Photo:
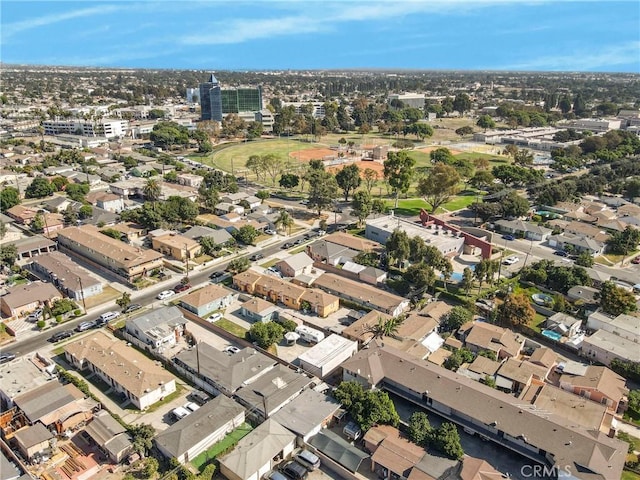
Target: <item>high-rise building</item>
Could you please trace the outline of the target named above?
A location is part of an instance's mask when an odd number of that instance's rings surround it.
[[[230,113],[234,113],[238,114],[251,112],[255,113],[261,111],[263,107],[262,100],[262,91],[261,87],[254,88],[250,87],[240,87],[236,88],[222,89],[214,74],[211,74],[208,82],[200,84],[201,120],[209,120],[222,121],[223,117]]]

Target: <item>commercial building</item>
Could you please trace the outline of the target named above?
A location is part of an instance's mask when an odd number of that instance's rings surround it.
[[[424,94],[412,92],[408,92],[404,93],[397,93],[388,95],[388,102],[390,103],[394,100],[400,101],[407,107],[413,108],[424,109],[425,105],[426,95]]]
[[[521,400],[453,372],[421,360],[417,360],[391,347],[376,342],[370,349],[359,352],[343,364],[343,380],[356,381],[368,388],[380,388],[400,396],[422,408],[436,413],[447,420],[524,456],[548,468],[570,473],[575,479],[619,478],[624,467],[628,444],[598,431],[577,425],[569,419],[552,413],[542,415],[535,409],[523,408]]]
[[[252,112],[254,114],[263,110],[262,97],[262,91],[261,87],[255,88],[251,87],[223,88],[212,72],[208,81],[200,84],[199,88],[200,92],[201,120],[211,120],[221,122],[225,116],[231,113],[241,114],[242,113]]]
[[[65,348],[65,359],[78,370],[88,370],[94,373],[111,387],[114,392],[120,394],[137,408],[143,410],[172,393],[176,390],[175,377],[151,360],[133,348],[101,331],[97,331],[90,336],[68,344]]]
[[[182,464],[192,461],[201,453],[224,438],[227,434],[243,424],[245,417],[245,409],[234,401],[223,395],[220,395],[202,406],[197,410],[183,418],[155,437],[154,442],[162,454],[169,459],[175,458]]]
[[[46,120],[43,122],[44,134],[53,136],[66,134],[79,135],[87,137],[98,137],[113,138],[125,136],[129,128],[129,122],[125,120],[113,120],[109,119],[94,121],[89,121],[74,119],[70,120]]]
[[[65,250],[80,256],[99,266],[117,274],[127,282],[131,282],[138,278],[145,276],[153,270],[163,265],[163,257],[161,253],[132,246],[103,234],[94,225],[85,225],[78,227],[69,227],[62,230],[58,233],[58,244]]]
[[[28,268],[41,278],[50,282],[68,297],[75,300],[80,301],[86,298],[101,294],[103,290],[103,286],[101,282],[89,274],[89,272],[75,263],[67,256],[59,252],[53,252],[36,256],[31,263],[27,264]]]

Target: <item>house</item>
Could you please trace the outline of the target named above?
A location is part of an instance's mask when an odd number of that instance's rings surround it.
[[[475,353],[486,350],[494,352],[498,359],[503,359],[518,356],[524,344],[524,340],[510,330],[494,325],[483,322],[474,322],[472,327],[467,333],[464,339],[465,345],[468,349]]]
[[[267,301],[257,298],[253,298],[248,300],[241,305],[241,315],[253,322],[260,322],[264,323],[270,321],[278,319],[280,308]]]
[[[601,229],[594,226],[590,224],[578,221],[572,221],[565,225],[563,229],[565,234],[587,237],[600,242],[604,242],[608,239],[609,235]]]
[[[315,262],[327,264],[335,266],[343,264],[351,260],[358,255],[359,251],[327,241],[323,239],[324,240],[319,240],[307,246],[307,253]]]
[[[180,299],[180,305],[187,310],[192,312],[201,317],[205,316],[212,312],[226,308],[238,297],[238,294],[221,286],[215,284],[211,284],[199,289],[193,291]]]
[[[233,242],[234,240],[231,234],[227,231],[223,229],[215,229],[204,226],[194,226],[181,234],[185,237],[198,241],[205,236],[211,238],[216,245],[224,245],[229,242]]]
[[[409,309],[409,300],[403,297],[389,293],[383,290],[330,273],[324,273],[313,282],[313,286],[344,299],[371,309],[375,309],[389,314],[393,316],[397,316]]]
[[[528,360],[530,362],[534,364],[542,366],[548,369],[552,367],[557,363],[558,355],[552,350],[546,347],[537,347],[533,352]]]
[[[60,249],[82,257],[91,263],[115,273],[126,281],[131,282],[146,275],[154,269],[162,267],[163,263],[163,255],[157,252],[136,247],[102,234],[98,228],[92,225],[85,225],[78,227],[68,227],[58,232],[58,242]]]
[[[225,202],[220,202],[214,206],[214,211],[216,215],[224,216],[230,213],[234,213],[238,215],[243,215],[245,210],[242,206],[229,203]]]
[[[640,343],[640,317],[635,315],[621,314],[614,318],[609,316],[602,312],[598,311],[588,316],[586,328],[593,331],[603,330],[636,343]]]
[[[32,262],[27,264],[27,268],[44,280],[50,282],[68,297],[75,300],[79,301],[102,293],[103,289],[102,283],[94,277],[90,275],[88,271],[78,265],[67,256],[60,252],[53,252],[33,257]]]
[[[543,385],[549,370],[548,368],[526,361],[522,361],[511,358],[507,358],[501,365],[497,372],[495,377],[496,383],[496,387],[509,393],[520,393],[523,389],[528,387],[533,384]]]
[[[9,317],[17,318],[25,315],[44,305],[51,307],[55,301],[63,298],[62,294],[51,284],[38,281],[8,288],[6,294],[0,298],[0,308],[3,314]]]
[[[129,170],[129,173],[135,177],[144,178],[148,178],[154,176],[158,173],[154,167],[148,164],[144,164],[142,165],[138,165]]]
[[[20,224],[29,226],[38,213],[38,209],[30,207],[24,206],[19,204],[9,208],[4,213],[10,217],[15,221]]]
[[[141,348],[157,350],[166,347],[170,347],[176,344],[180,337],[184,334],[186,321],[178,307],[172,306],[153,310],[139,316],[128,318],[125,324],[125,333],[128,334],[127,340],[132,341]]]
[[[30,425],[35,425],[38,421],[50,430],[60,435],[67,431],[73,431],[92,418],[94,409],[99,405],[96,401],[82,393],[75,385],[71,384],[64,385],[56,381],[51,381],[15,397],[14,403],[26,418]]]
[[[620,406],[623,399],[629,392],[627,388],[625,379],[608,368],[603,366],[589,365],[586,369],[585,375],[572,374],[564,372],[559,379],[559,386],[563,389],[601,404],[605,405],[614,413],[618,412]]]
[[[300,367],[319,378],[325,378],[338,368],[340,364],[357,352],[358,348],[357,342],[345,338],[339,335],[332,334],[301,354],[298,358]]]
[[[146,234],[146,229],[138,224],[132,223],[118,223],[111,226],[110,229],[115,230],[121,233],[121,239],[123,239],[128,243],[132,243],[141,240]]]
[[[598,241],[586,236],[567,234],[562,234],[558,235],[553,235],[549,237],[549,246],[562,250],[567,250],[567,246],[577,252],[586,252],[593,256],[601,255],[604,251],[606,243]]]
[[[272,416],[272,419],[292,432],[304,442],[305,442],[325,428],[331,425],[334,416],[340,409],[341,405],[332,397],[308,388],[287,404]]]
[[[582,322],[571,315],[565,314],[561,312],[557,312],[545,321],[545,327],[547,330],[551,330],[564,336],[570,338],[576,335],[580,329]]]
[[[599,330],[590,336],[584,338],[581,345],[581,354],[590,360],[598,362],[608,366],[615,359],[631,362],[640,362],[640,350],[636,342],[622,338],[616,334],[603,330]]]
[[[64,228],[65,224],[64,218],[62,214],[56,213],[45,213],[43,216],[44,227],[42,232],[44,236],[51,238],[51,237],[55,237],[55,232],[60,230]]]
[[[89,203],[109,212],[118,213],[124,210],[125,207],[123,198],[112,193],[104,192],[90,192],[86,197],[86,199]]]
[[[182,235],[173,233],[157,237],[153,237],[152,242],[152,248],[176,260],[194,259],[201,254],[202,248],[198,242]]]
[[[501,366],[501,363],[486,357],[478,355],[473,361],[472,363],[463,365],[458,369],[459,373],[477,381],[482,381],[487,377],[494,378]]]
[[[494,223],[500,232],[535,241],[546,241],[552,233],[552,230],[548,228],[540,226],[538,224],[517,219],[513,220],[500,219]]]
[[[346,261],[341,267],[340,274],[349,277],[347,278],[357,279],[375,286],[379,284],[383,284],[386,280],[387,276],[386,272],[371,266],[366,266],[350,261]]]
[[[262,200],[256,196],[250,195],[244,199],[249,205],[251,211],[254,211],[260,207],[262,203]]]
[[[31,461],[37,457],[50,454],[51,450],[51,442],[55,436],[41,423],[37,423],[16,431],[13,437],[19,451],[27,461]]]
[[[177,178],[178,184],[187,186],[198,189],[204,180],[203,176],[187,173],[178,173]]]
[[[246,348],[233,355],[229,355],[204,342],[199,342],[193,348],[180,351],[172,360],[175,368],[190,381],[204,390],[216,396],[222,393],[227,396],[231,396],[242,386],[253,382],[268,371],[274,368],[275,362],[268,357],[251,348]]]
[[[587,286],[579,285],[570,288],[567,293],[567,298],[572,302],[582,302],[583,304],[594,305],[599,304],[600,294],[600,290],[596,288]]]
[[[88,336],[64,346],[66,361],[79,370],[88,370],[94,373],[101,379],[111,386],[113,393],[119,394],[139,409],[143,410],[174,392],[176,388],[175,377],[159,366],[153,361],[133,348],[101,331],[97,331]]]
[[[275,264],[284,277],[295,277],[299,275],[310,273],[313,268],[313,260],[304,252],[300,252],[280,261]]]
[[[225,193],[220,197],[221,202],[226,203],[233,205],[236,205],[247,198],[249,194],[242,192],[238,192],[234,193]]]
[[[271,419],[267,420],[238,442],[235,448],[229,453],[218,458],[220,469],[220,473],[230,480],[259,480],[284,458],[290,457],[295,447],[296,436],[279,424]]]
[[[219,395],[203,405],[198,409],[175,423],[155,437],[154,442],[160,452],[168,459],[176,458],[181,464],[185,464],[193,460],[200,454],[222,439],[229,433],[243,424],[245,420],[245,409],[231,399],[223,395]]]
[[[343,364],[343,381],[357,381],[367,388],[379,388],[390,393],[399,395],[420,409],[430,411],[495,443],[520,454],[535,462],[558,471],[569,468],[576,479],[588,480],[598,475],[602,478],[618,478],[623,470],[628,444],[588,428],[582,427],[559,415],[550,414],[540,415],[537,410],[522,408],[522,400],[445,369],[417,359],[375,340],[368,350],[360,351]]]
[[[53,197],[42,202],[42,206],[48,211],[52,213],[58,213],[63,212],[69,207],[76,208],[78,202],[73,201],[67,197],[57,196]]]
[[[314,380],[308,376],[298,371],[278,363],[273,367],[246,384],[237,389],[234,395],[235,400],[250,410],[252,415],[262,419],[268,418],[310,386]]]
[[[93,418],[84,430],[90,439],[90,442],[97,446],[113,463],[120,463],[132,452],[133,446],[131,439],[125,428],[118,422],[105,410],[99,410],[93,417]]]
[[[361,449],[350,443],[342,436],[329,429],[323,429],[315,435],[309,438],[309,444],[324,456],[350,472],[355,473],[360,469],[362,462],[371,457]]]

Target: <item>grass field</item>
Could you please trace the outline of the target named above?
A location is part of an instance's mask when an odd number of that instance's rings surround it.
[[[226,451],[237,444],[241,439],[252,431],[252,428],[249,424],[245,423],[234,430],[217,443],[191,460],[191,464],[201,472],[207,465],[221,453]]]
[[[398,203],[398,207],[394,209],[395,199],[389,199],[385,200],[388,209],[393,209],[398,215],[415,216],[420,214],[420,210],[423,209],[430,211],[430,206],[423,198],[411,198],[407,199],[400,199]],[[447,202],[437,209],[436,214],[444,213],[464,209],[476,201],[477,193],[471,190],[463,191],[451,200]]]
[[[235,323],[225,318],[223,318],[213,323],[214,324],[232,334],[240,338],[245,338],[248,331]]]

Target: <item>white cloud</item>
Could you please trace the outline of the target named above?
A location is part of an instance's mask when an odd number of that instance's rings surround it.
[[[599,50],[581,51],[572,52],[568,54],[545,56],[536,58],[526,62],[500,67],[499,70],[539,70],[562,71],[581,71],[598,70],[610,68],[614,71],[616,66],[625,65],[635,65],[635,71],[640,70],[640,60],[638,53],[640,50],[640,40],[617,45],[612,45],[604,47]]]
[[[103,5],[92,7],[56,14],[52,14],[39,17],[29,18],[29,19],[7,24],[2,27],[4,39],[10,37],[18,33],[40,27],[54,24],[77,18],[87,17],[112,13],[121,10],[123,7],[115,5]]]

